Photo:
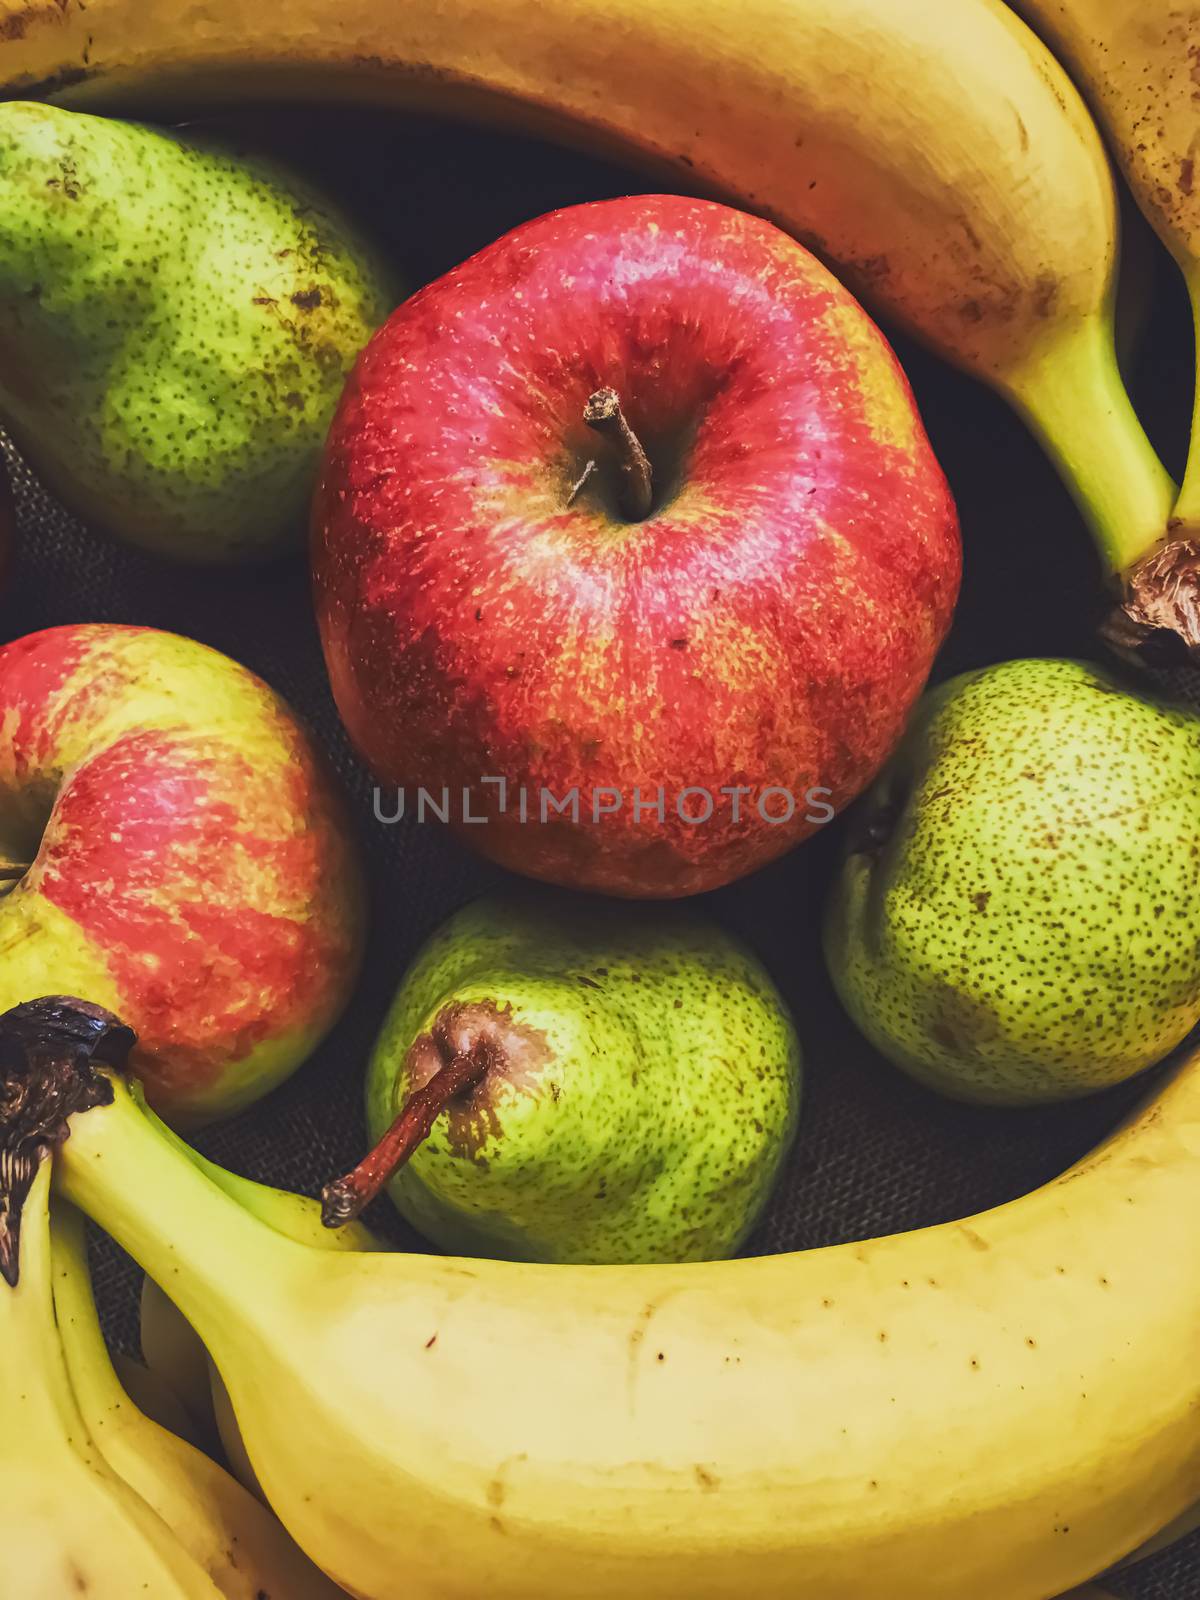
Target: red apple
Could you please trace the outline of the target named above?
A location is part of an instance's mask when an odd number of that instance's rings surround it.
[[[74,993],[115,1011],[141,1035],[136,1065],[155,1108],[180,1125],[228,1114],[261,1096],[301,1063],[334,1020],[347,997],[357,969],[362,919],[359,872],[340,808],[311,745],[289,710],[259,678],[194,641],[144,628],[93,625],[53,628],[0,648],[0,1010],[46,993]]]
[[[893,353],[855,300],[809,252],[766,222],[713,203],[655,195],[569,208],[520,227],[402,305],[362,354],[333,424],[314,512],[315,589],[320,628],[335,698],[352,737],[384,784],[402,786],[411,813],[423,784],[471,843],[506,866],[536,877],[623,895],[674,896],[710,889],[777,857],[862,790],[897,741],[949,623],[961,570],[955,508]],[[611,443],[620,418],[584,425],[589,397],[613,388],[654,472],[650,512],[642,519],[635,449]]]

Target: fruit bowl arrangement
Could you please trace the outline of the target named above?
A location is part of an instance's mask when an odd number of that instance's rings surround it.
[[[1,1593],[231,1596],[782,1595],[841,1600],[1191,1595],[1197,1585],[1194,1198],[1197,826],[1186,288],[1125,196],[1128,259],[1117,305],[1118,195],[1086,93],[1152,226],[1188,268],[1189,154],[1172,163],[1180,37],[1149,38],[1161,129],[1110,63],[1135,47],[1120,5],[1027,8],[1063,62],[999,4],[753,2],[732,29],[665,5],[620,20],[579,0],[535,21],[501,0],[424,19],[302,0],[271,19],[101,1],[0,15],[0,405],[15,512],[0,536],[0,966],[0,1322],[6,1325]],[[709,59],[725,87],[703,112],[670,75]],[[502,99],[525,133],[472,127]]]

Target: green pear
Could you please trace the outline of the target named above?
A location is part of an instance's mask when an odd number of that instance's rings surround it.
[[[84,519],[148,549],[200,563],[260,558],[302,532],[324,437],[350,364],[397,298],[383,263],[329,203],[272,163],[227,152],[200,139],[31,103],[0,104],[0,417],[47,486]]]
[[[1200,720],[1179,707],[1128,691],[1109,672],[1082,662],[1037,659],[1011,662],[959,676],[926,697],[899,750],[863,803],[850,849],[828,906],[824,942],[830,974],[850,1016],[885,1056],[923,1082],[954,1096],[982,1103],[1019,1104],[1075,1097],[1127,1079],[1162,1058],[1200,1021]]]
[[[801,1052],[786,1006],[762,967],[747,950],[705,918],[679,911],[584,905],[538,896],[480,900],[455,914],[425,946],[399,988],[370,1064],[366,1106],[371,1137],[382,1140],[399,1113],[416,1104],[423,1114],[389,1189],[399,1210],[425,1236],[452,1253],[551,1262],[625,1263],[716,1259],[736,1252],[759,1216],[794,1137],[798,1106]],[[382,1144],[367,1189],[349,1179],[325,1191],[328,1220],[332,1197],[354,1201],[351,1215],[381,1186],[394,1165]],[[452,1076],[458,1065],[467,1086],[421,1107],[420,1093]]]

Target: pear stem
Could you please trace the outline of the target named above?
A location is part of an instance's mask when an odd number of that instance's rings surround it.
[[[469,1049],[452,1054],[426,1083],[407,1097],[396,1119],[375,1147],[350,1173],[324,1187],[322,1194],[322,1221],[327,1228],[337,1228],[357,1219],[368,1204],[381,1193],[392,1176],[402,1168],[431,1132],[434,1122],[454,1099],[476,1087],[500,1060],[501,1050],[493,1040],[481,1037]]]
[[[622,513],[630,522],[640,522],[649,515],[653,505],[653,478],[651,464],[640,441],[626,419],[618,393],[612,387],[597,389],[589,398],[584,408],[583,419],[587,426],[610,442],[617,452],[621,483],[619,500]],[[590,474],[590,465],[572,492],[572,501]]]

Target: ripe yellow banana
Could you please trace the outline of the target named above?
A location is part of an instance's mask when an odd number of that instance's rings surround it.
[[[212,1368],[205,1347],[188,1322],[154,1280],[147,1275],[143,1282],[140,1316],[142,1350],[150,1370],[174,1392],[203,1434],[218,1433],[233,1475],[256,1495],[261,1492],[251,1469],[221,1379]],[[132,1090],[145,1112],[167,1138],[202,1171],[249,1212],[279,1232],[299,1242],[334,1251],[377,1250],[382,1247],[370,1230],[358,1222],[332,1230],[322,1224],[320,1202],[238,1176],[207,1160],[149,1110],[138,1086]]]
[[[205,1436],[179,1398],[177,1392],[143,1362],[120,1351],[112,1351],[112,1362],[122,1387],[139,1409],[169,1431],[199,1448],[206,1448],[200,1442]]]
[[[107,1463],[162,1519],[215,1585],[223,1600],[258,1600],[274,1594],[289,1600],[337,1600],[342,1593],[307,1560],[272,1514],[214,1461],[140,1412],[120,1385],[105,1344],[92,1295],[82,1218],[72,1208],[56,1205],[51,1218],[55,1308],[69,1378],[83,1421]]]
[[[1088,515],[1108,566],[1119,572],[1163,539],[1174,491],[1135,418],[1117,372],[1111,324],[1117,226],[1111,173],[1097,132],[1070,81],[1035,35],[998,0],[742,0],[733,8],[719,0],[441,0],[436,4],[379,4],[377,0],[292,0],[281,9],[235,0],[180,7],[179,0],[91,0],[85,7],[44,0],[0,0],[0,88],[11,94],[50,95],[85,109],[177,112],[182,103],[300,93],[340,94],[507,119],[676,171],[771,218],[835,262],[861,295],[1011,398],[1043,438]]]
[[[132,1595],[164,1600],[221,1600],[221,1592],[154,1510],[108,1466],[89,1433],[78,1409],[55,1328],[48,1209],[50,1162],[43,1161],[24,1208],[17,1287],[0,1296],[0,1588],[15,1600],[64,1600],[82,1594],[93,1600],[129,1600]]]
[[[1141,209],[1174,256],[1184,274],[1200,335],[1200,10],[1175,0],[1010,0],[1061,56],[1094,106]],[[1131,574],[1131,617],[1143,634],[1157,626],[1182,635],[1193,650],[1200,650],[1200,618],[1191,614],[1195,589],[1185,583],[1182,609],[1171,586],[1163,584],[1158,572],[1167,558],[1188,574],[1200,563],[1200,388],[1198,384],[1187,470],[1173,513],[1175,540],[1170,554],[1152,562],[1156,578],[1147,596],[1138,595],[1137,573]]]
[[[228,1387],[253,1465],[274,1508],[315,1562],[364,1600],[432,1600],[519,1600],[647,1594],[658,1600],[962,1600],[1046,1600],[1111,1565],[1200,1497],[1200,1373],[1193,1350],[1200,1305],[1200,1115],[1200,1051],[1183,1061],[1125,1127],[1062,1178],[1009,1205],[960,1223],[803,1254],[689,1266],[578,1269],[379,1253],[330,1254],[288,1240],[250,1215],[163,1137],[114,1075],[68,1056],[56,1010],[39,1004],[7,1014],[0,1029],[0,1056],[25,1060],[16,1081],[59,1085],[61,1106],[83,1105],[55,1159],[58,1188],[110,1231],[152,1274],[169,1272],[176,1301],[205,1341]],[[109,1062],[120,1058],[114,1021],[92,1011]]]
[[[196,1443],[207,1449],[216,1445],[217,1433],[210,1383],[208,1359],[202,1343],[170,1299],[150,1277],[143,1279],[140,1301],[140,1340],[143,1358],[149,1371],[175,1399],[185,1415],[187,1429]]]

